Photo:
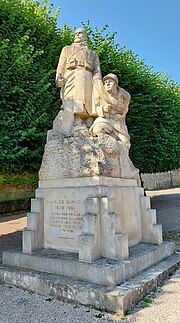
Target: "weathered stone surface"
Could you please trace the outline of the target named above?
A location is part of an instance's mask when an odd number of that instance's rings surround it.
[[[180,185],[180,169],[176,169],[178,170],[174,170],[171,172],[172,176],[171,174],[172,178],[172,186],[175,187],[179,187]]]
[[[48,179],[71,178],[101,176],[105,176],[119,178],[134,178],[138,180],[138,170],[133,165],[128,156],[128,148],[123,144],[107,134],[103,134],[98,137],[94,137],[88,132],[88,128],[81,132],[68,137],[59,135],[55,138],[54,132],[51,133],[52,139],[49,138],[47,144],[46,144],[41,167],[39,173],[39,177],[40,181]]]
[[[125,122],[125,117],[127,112],[130,99],[130,95],[124,90],[118,87],[118,80],[115,74],[109,74],[103,79],[105,83],[104,86],[98,71],[96,76],[99,80],[98,92],[97,99],[94,103],[97,109],[96,116],[100,116],[94,121],[95,117],[92,113],[88,112],[89,108],[86,107],[86,101],[84,99],[87,114],[85,118],[82,101],[81,108],[78,113],[76,109],[77,102],[81,102],[76,98],[81,94],[81,90],[74,91],[70,100],[69,93],[63,94],[63,102],[62,109],[53,122],[53,129],[48,132],[46,145],[39,176],[40,180],[50,179],[92,176],[107,176],[121,178],[134,178],[139,182],[138,168],[136,169],[129,158],[130,139]],[[57,80],[67,67],[65,63],[68,55],[62,52],[61,56],[65,56],[63,61],[61,57],[57,72]],[[72,88],[76,88],[76,83],[81,80],[74,78],[70,81],[73,83]],[[72,73],[76,73],[76,66],[74,66]],[[64,84],[60,81],[63,90],[64,92]],[[85,65],[82,65],[85,74]],[[65,80],[68,84],[68,75]],[[83,29],[82,36],[85,36]],[[101,118],[101,122],[97,121]]]
[[[132,278],[123,283],[114,287],[99,285],[81,281],[79,280],[73,280],[64,276],[55,275],[31,270],[11,267],[10,266],[0,265],[0,281],[10,285],[14,285],[21,288],[36,292],[40,294],[75,302],[85,305],[90,305],[98,309],[118,313],[122,315],[126,313],[131,308],[151,290],[161,283],[168,275],[170,273],[175,270],[180,262],[180,254],[177,253],[169,257],[157,264],[139,274],[134,278]]]
[[[141,176],[143,183],[144,188],[149,190],[158,189],[156,190],[161,189],[170,188],[172,185],[172,176],[171,172],[166,172],[164,173],[159,173],[145,174],[141,174]]]
[[[35,203],[36,199],[33,201],[32,208],[33,212],[28,214],[28,221],[27,228],[23,233],[23,252],[32,252],[41,248],[50,248],[72,252],[77,252],[81,261],[91,262],[99,258],[104,257],[115,259],[124,259],[128,257],[128,248],[141,242],[145,242],[158,244],[162,244],[161,226],[156,224],[156,211],[150,209],[150,201],[148,197],[144,197],[143,189],[137,185],[137,181],[130,179],[123,179],[95,176],[97,177],[87,177],[75,179],[51,180],[40,181],[40,187],[36,192],[37,201],[41,201],[42,206],[39,208],[39,203]]]
[[[125,260],[115,260],[106,258],[102,258],[91,263],[79,262],[77,253],[68,253],[50,249],[46,249],[29,254],[18,252],[13,252],[7,251],[3,253],[3,265],[15,266],[49,273],[66,276],[71,278],[90,282],[88,283],[100,284],[110,286],[115,286],[130,278],[135,276],[139,273],[156,264],[164,259],[174,253],[175,247],[174,242],[165,242],[160,246],[144,244],[139,244],[130,248],[129,249],[129,259]]]
[[[92,235],[93,233],[95,240],[95,249],[97,254],[111,258],[119,259],[118,253],[123,258],[128,256],[127,247],[136,244],[141,241],[141,225],[140,196],[143,190],[137,186],[137,182],[130,180],[129,182],[116,179],[95,177],[88,182],[88,178],[82,178],[78,185],[69,179],[62,182],[61,187],[39,188],[36,193],[37,198],[44,200],[44,247],[73,252],[81,252],[81,261],[82,259],[82,251],[80,245],[83,246],[84,254],[87,258],[87,250],[83,244],[82,240],[87,238],[81,236]],[[115,247],[118,234],[129,235],[125,246],[125,239],[124,235],[121,239],[122,245]],[[106,211],[102,212],[103,209],[102,204],[105,198],[107,202]],[[36,223],[35,221],[34,227],[30,226],[27,227],[28,230],[34,230]],[[129,184],[135,184],[131,187],[120,185]],[[93,216],[95,222],[92,231],[92,220]],[[95,256],[90,259],[97,259]],[[118,193],[118,200],[116,197]]]

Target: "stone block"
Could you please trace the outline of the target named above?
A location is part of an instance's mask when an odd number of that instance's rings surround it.
[[[32,291],[32,290],[42,295],[51,296],[62,300],[71,301],[85,305],[91,306],[104,311],[114,312],[123,315],[136,304],[152,289],[157,287],[168,275],[168,274],[177,269],[180,262],[180,254],[177,253],[159,262],[159,263],[141,272],[134,277],[126,280],[115,286],[104,286],[100,283],[99,285],[81,280],[72,279],[65,276],[26,269],[12,267],[12,254],[7,251],[4,257],[4,261],[11,263],[11,266],[5,265],[0,265],[0,281],[10,286],[12,285]],[[21,266],[21,262],[17,253],[13,254],[13,263],[19,263]],[[26,266],[28,263],[28,259],[29,255],[25,255]],[[162,254],[162,250],[160,247],[160,251]],[[166,255],[167,257],[167,252],[165,250]]]
[[[44,209],[44,205],[43,201],[44,202],[42,198],[35,198],[31,199],[31,212],[37,212],[43,215]]]
[[[98,248],[97,244],[95,240],[96,240],[94,235],[90,235],[84,234],[85,235],[81,235],[78,237],[79,241],[79,261],[91,263],[96,260],[100,258],[101,258],[101,252],[100,248]]]
[[[87,234],[94,235],[96,234],[97,218],[97,216],[98,218],[97,214],[86,214],[82,216],[82,234],[85,235],[89,235]]]
[[[111,286],[115,286],[145,270],[156,264],[164,259],[174,253],[175,248],[175,244],[171,242],[165,242],[159,246],[145,244],[141,244],[134,246],[129,249],[129,258],[126,260],[115,260],[107,258],[102,258],[91,263],[83,261],[84,262],[79,261],[78,253],[68,253],[50,249],[39,251],[32,253],[11,252],[7,251],[3,252],[2,263],[5,265],[24,268],[32,270],[66,276],[70,278],[89,282],[90,283]],[[94,247],[94,241],[92,236],[90,236],[90,241],[84,240],[88,237],[82,239],[82,246],[83,248],[83,243],[90,242],[92,247]],[[93,250],[92,257],[95,255],[96,250]],[[90,251],[89,253],[89,259],[91,256]]]
[[[95,197],[88,197],[85,202],[85,205],[86,213],[91,214],[96,214],[96,215],[100,214],[100,199]]]
[[[150,200],[149,197],[141,197],[141,212],[142,216],[141,220],[142,230],[142,242],[149,243],[158,244],[159,246],[162,242],[163,241],[162,236],[162,227],[161,225],[157,225],[156,215],[156,211],[155,209],[151,209],[149,208],[150,204]]]
[[[36,250],[37,245],[36,244],[36,231],[34,230],[25,229],[23,230],[22,239],[22,248],[24,253],[31,253]]]
[[[32,212],[28,212],[27,215],[27,228],[30,230],[36,230],[38,229],[38,225],[40,214],[38,213]]]
[[[162,233],[162,225],[155,224],[152,226],[152,230],[150,231],[150,235],[151,239],[150,239],[149,243],[154,243],[158,245],[162,244],[163,240]]]
[[[36,198],[31,200],[31,212],[27,212],[27,229],[23,231],[23,252],[32,252],[36,250],[41,249],[44,247],[44,200],[41,198]],[[27,237],[27,242],[26,240]]]
[[[132,179],[121,179],[96,176],[97,177],[87,177],[75,179],[49,180],[41,182],[41,186],[36,192],[36,199],[44,199],[44,247],[73,252],[79,252],[79,236],[86,235],[95,235],[96,246],[99,254],[100,247],[102,251],[102,256],[113,257],[117,260],[117,255],[123,254],[114,246],[119,240],[126,242],[124,238],[115,241],[115,235],[120,234],[127,235],[128,239],[128,247],[132,246],[140,242],[142,237],[141,226],[141,212],[140,197],[143,193],[143,189],[137,186],[137,182]],[[119,246],[119,250],[127,250],[127,247]],[[108,253],[108,248],[112,251]],[[55,186],[57,183],[59,187]]]
[[[151,208],[151,201],[149,196],[142,196],[140,197],[141,201],[141,206],[142,210],[152,209]]]
[[[113,258],[118,259],[127,259],[129,256],[128,240],[128,236],[126,234],[118,233],[116,234],[115,235],[115,243],[114,241],[115,247],[115,257]]]

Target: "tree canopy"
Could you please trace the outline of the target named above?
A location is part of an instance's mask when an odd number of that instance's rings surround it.
[[[47,129],[52,128],[52,122],[60,107],[59,92],[54,83],[55,71],[61,49],[67,44],[71,43],[74,30],[66,26],[58,29],[57,24],[58,11],[53,11],[52,4],[44,0],[41,6],[37,1],[25,0],[0,0],[0,49],[1,89],[0,104],[1,108],[0,129],[0,158],[1,170],[8,170],[17,171],[26,169],[35,171],[39,169],[45,142]],[[107,33],[108,25],[101,30],[91,28],[88,21],[84,26],[88,32],[89,38],[89,44],[99,55],[103,75],[112,72],[118,76],[120,85],[131,94],[130,108],[127,117],[127,123],[131,139],[131,145],[130,154],[134,164],[143,172],[157,172],[170,170],[179,167],[179,122],[180,92],[177,84],[166,75],[156,73],[141,60],[131,51],[115,43],[115,33],[111,34]]]

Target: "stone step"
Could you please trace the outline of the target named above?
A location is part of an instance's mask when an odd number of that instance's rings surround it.
[[[70,278],[86,281],[90,283],[110,286],[114,286],[126,280],[135,276],[140,272],[156,264],[175,252],[175,246],[174,242],[165,242],[160,246],[143,243],[129,248],[130,257],[126,260],[114,260],[106,258],[102,258],[92,263],[86,263],[78,260],[78,254],[50,249],[45,249],[31,254],[14,251],[5,251],[3,254],[3,264],[5,265],[18,267],[54,274],[66,276]]]
[[[55,275],[41,272],[4,265],[0,265],[0,281],[8,285],[14,286],[36,292],[42,295],[54,297],[59,299],[73,302],[95,307],[95,308],[111,312],[116,312],[123,315],[150,291],[163,281],[168,275],[170,273],[177,269],[177,268],[180,263],[180,253],[175,253],[164,260],[139,274],[135,277],[114,287],[106,286],[84,282],[79,280],[73,280],[64,276]]]

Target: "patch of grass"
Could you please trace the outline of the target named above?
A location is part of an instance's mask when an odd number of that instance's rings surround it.
[[[148,307],[151,305],[156,297],[155,295],[151,296],[153,295],[149,295],[145,297],[141,300],[141,304],[143,308]]]
[[[169,231],[163,232],[163,238],[164,240],[175,241],[180,241],[180,230],[176,230],[172,231]]]
[[[97,318],[101,318],[105,315],[103,313],[100,313],[93,315]]]
[[[74,309],[79,308],[80,308],[80,305],[76,304],[74,304],[73,307]]]
[[[172,231],[169,231],[163,232],[163,240],[174,241],[175,243],[176,248],[176,252],[180,252],[180,230],[176,230]]]
[[[49,297],[44,299],[47,301],[50,302],[54,299],[53,298]]]
[[[140,307],[144,308],[148,307],[153,303],[157,296],[157,293],[161,291],[161,289],[159,286],[158,288],[154,288],[139,302],[138,307]]]
[[[5,213],[9,213],[27,209],[29,209],[30,201],[30,199],[34,197],[34,190],[36,186],[37,188],[37,178],[38,180],[37,174],[31,174],[27,172],[21,173],[10,173],[0,172],[0,213],[4,214]]]

